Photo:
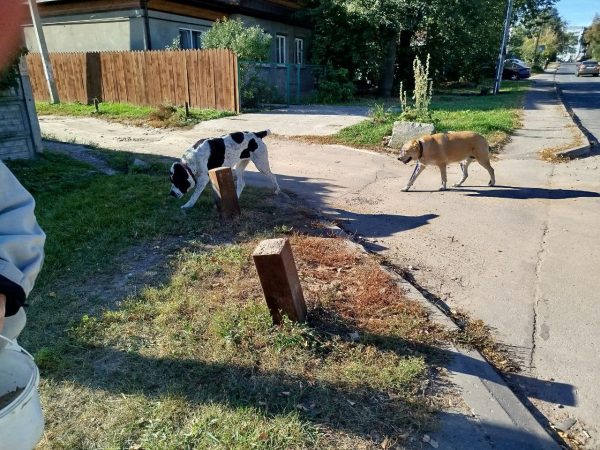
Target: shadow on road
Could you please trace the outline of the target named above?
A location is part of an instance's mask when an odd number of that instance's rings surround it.
[[[440,412],[442,428],[430,436],[438,442],[443,444],[443,450],[484,449],[511,450],[517,449],[522,450],[538,450],[544,448],[558,448],[551,443],[541,442],[532,442],[532,435],[525,431],[516,431],[514,427],[507,427],[503,424],[483,420],[454,412]]]
[[[600,193],[589,191],[561,189],[522,187],[496,186],[495,188],[477,189],[461,188],[460,191],[469,193],[468,196],[524,200],[531,199],[544,199],[557,200],[581,198],[593,198],[600,197]]]

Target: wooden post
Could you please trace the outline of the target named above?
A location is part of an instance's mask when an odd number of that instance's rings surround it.
[[[209,176],[212,183],[215,196],[215,202],[218,210],[223,218],[230,219],[239,216],[241,212],[239,205],[235,186],[233,181],[232,170],[228,167],[220,167],[209,171]]]
[[[287,239],[280,238],[276,239],[263,240],[256,248],[253,253],[253,257],[267,304],[269,308],[274,324],[280,324],[282,320],[282,311],[290,320],[298,322],[304,322],[306,318],[306,307],[291,247]]]

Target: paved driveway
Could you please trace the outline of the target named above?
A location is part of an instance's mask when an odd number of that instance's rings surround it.
[[[326,135],[333,134],[343,128],[357,123],[365,119],[369,108],[365,106],[333,106],[319,105],[309,106],[303,105],[301,106],[292,106],[288,108],[274,109],[266,112],[243,114],[237,116],[204,122],[195,127],[195,131],[212,136],[227,133],[233,130],[244,130],[257,131],[269,128],[273,133],[286,136],[301,135]]]

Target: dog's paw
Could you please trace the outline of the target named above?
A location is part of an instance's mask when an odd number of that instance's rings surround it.
[[[490,181],[488,184],[488,186],[492,187],[495,186],[495,182]]]
[[[452,186],[456,188],[458,188],[462,186],[462,183],[454,183]]]
[[[185,204],[180,207],[180,208],[184,210],[189,209],[194,205],[192,205]]]
[[[445,191],[448,189],[444,186],[442,186],[437,190],[440,191]]]
[[[408,192],[410,188],[410,186],[407,186],[403,188],[402,187],[401,192]]]

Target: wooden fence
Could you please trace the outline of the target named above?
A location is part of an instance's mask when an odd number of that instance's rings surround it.
[[[51,53],[50,57],[61,102],[77,102],[88,104],[96,98],[100,101],[156,106],[161,104],[182,105],[186,102],[193,108],[207,108],[239,112],[238,72],[236,55],[228,50],[205,50],[157,51],[90,52],[86,53]],[[35,99],[37,101],[49,101],[49,95],[40,56],[40,54],[27,54],[27,64]]]

